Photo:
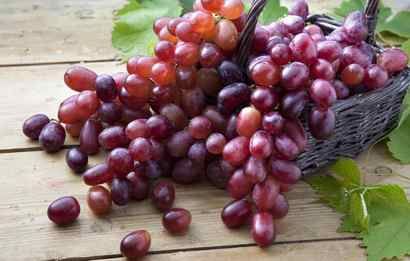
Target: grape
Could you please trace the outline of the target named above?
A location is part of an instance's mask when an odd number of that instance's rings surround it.
[[[294,1],[288,12],[289,15],[294,15],[302,17],[304,19],[306,19],[309,13],[309,10],[308,5],[305,0],[296,0],[298,1]]]
[[[317,47],[318,57],[319,58],[326,60],[330,62],[334,62],[336,60],[341,56],[342,50],[341,46],[338,42],[329,40],[325,40],[327,41],[322,41],[317,43]]]
[[[235,83],[225,87],[219,92],[218,97],[218,108],[223,114],[228,115],[232,114],[235,110],[239,109],[244,105],[249,103],[251,94],[251,91],[247,85],[243,83]]]
[[[171,177],[175,159],[171,157],[168,153],[165,153],[163,157],[164,158],[158,161],[158,162],[162,170],[162,175],[165,177]]]
[[[284,126],[283,131],[297,146],[298,147],[300,152],[304,151],[307,145],[307,137],[303,126],[301,122],[297,119],[293,119],[291,120],[287,119]]]
[[[240,112],[238,116],[237,123],[237,133],[241,136],[249,137],[249,138],[260,128],[262,119],[261,113],[256,109],[252,107],[244,107]]]
[[[304,64],[299,62],[294,62],[289,64],[284,67],[281,73],[281,83],[284,88],[289,91],[305,87],[307,85],[309,78],[309,71],[308,67]]]
[[[135,172],[130,172],[127,176],[127,181],[128,179],[131,189],[131,198],[135,199],[136,200],[143,200],[147,198],[148,197],[150,185],[148,179],[147,181],[146,177],[139,173]]]
[[[214,29],[215,27],[215,21],[213,16],[209,12],[203,11],[195,11],[190,15],[189,20],[193,26],[194,31],[198,33],[202,34],[209,31]]]
[[[306,91],[302,90],[300,91],[294,91],[286,93],[282,98],[282,100],[280,106],[281,115],[291,118],[298,118],[302,113],[304,109],[308,99],[308,95],[307,95]]]
[[[219,11],[219,14],[223,16],[223,17],[227,19],[234,20],[240,17],[244,11],[244,5],[242,1],[243,0],[225,0]]]
[[[333,83],[337,97],[337,99],[345,99],[350,96],[350,91],[348,87],[341,81],[337,80],[336,79]]]
[[[118,126],[115,126],[104,129],[98,136],[98,141],[101,147],[107,150],[111,150],[115,148],[128,146],[129,142],[128,138],[126,137],[124,127]]]
[[[93,119],[88,119],[85,123],[82,129],[81,129],[79,141],[80,141],[80,150],[85,153],[89,155],[93,155],[99,152],[99,144],[98,139],[99,135],[103,128],[100,122]]]
[[[108,166],[117,176],[121,177],[125,177],[128,173],[132,171],[134,167],[134,162],[133,158],[127,149],[123,148],[117,148],[113,150],[112,150],[107,157],[106,160]]]
[[[271,175],[278,181],[287,184],[295,184],[301,177],[301,172],[294,162],[290,161],[276,159],[272,158],[269,163],[271,172]]]
[[[112,102],[108,102],[106,103],[102,103],[98,110],[98,115],[101,120],[102,121],[111,125],[121,120],[122,112],[122,107],[116,103]]]
[[[251,138],[250,140],[249,149],[252,156],[259,159],[267,158],[271,155],[273,147],[273,143],[271,135],[269,135],[269,133],[265,131],[260,130],[256,132],[255,132]],[[271,112],[274,113],[276,112]]]
[[[147,101],[143,100],[142,100],[138,97],[132,95],[125,89],[127,88],[122,88],[119,93],[119,99],[121,102],[121,103],[127,107],[132,110],[138,110],[142,109],[145,105]]]
[[[194,43],[186,42],[178,42],[175,49],[175,61],[178,65],[187,66],[194,66],[200,59],[200,50],[198,45]]]
[[[191,215],[189,211],[185,209],[179,208],[174,208],[164,213],[162,220],[162,223],[165,229],[172,234],[181,235],[185,234],[188,230],[191,222]]]
[[[123,256],[132,259],[140,258],[146,255],[147,255],[151,243],[151,239],[150,235],[147,231],[143,230],[139,230],[130,233],[125,236],[122,240],[120,246],[120,250]]]
[[[160,160],[164,157],[165,151],[165,145],[159,141],[156,140],[152,138],[151,137],[150,142],[152,146],[152,159],[155,160]]]
[[[384,49],[382,53],[377,57],[377,64],[387,71],[389,73],[393,73],[401,71],[405,69],[407,65],[409,60],[407,54],[405,53],[401,50],[397,48],[386,48],[388,49]]]
[[[275,135],[281,132],[283,128],[284,124],[284,119],[280,114],[279,112],[271,112],[264,115],[262,121],[262,126],[264,130],[273,135]]]
[[[242,32],[246,24],[247,18],[247,13],[242,13],[242,15],[238,18],[231,21],[235,24],[235,25],[238,32]]]
[[[49,153],[53,153],[58,151],[63,147],[66,135],[64,128],[62,125],[56,122],[50,121],[52,122],[47,123],[42,129],[39,136],[39,142],[42,149]]]
[[[80,173],[84,172],[87,166],[88,162],[88,156],[78,148],[73,148],[69,150],[68,150],[66,154],[65,159],[67,164],[70,168],[72,170],[76,173]]]
[[[175,130],[181,130],[185,128],[188,124],[188,119],[183,110],[178,106],[172,103],[171,103],[164,106],[160,109],[160,114],[166,117],[171,123]]]
[[[348,36],[351,40],[352,42],[357,43],[366,40],[368,33],[368,28],[366,20],[366,18],[363,12],[359,11],[354,11],[349,14],[345,19],[344,23],[343,24],[343,28]]]
[[[144,106],[144,107],[138,110],[135,110],[125,107],[122,108],[121,123],[126,125],[127,124],[137,119],[144,119],[148,118],[153,115],[149,109],[149,106]]]
[[[333,67],[331,63],[326,60],[322,59],[318,59],[311,67],[310,70],[311,76],[316,79],[321,79],[330,81],[334,79],[336,74]]]
[[[333,86],[330,82],[325,80],[318,79],[314,81],[309,89],[309,93],[312,100],[320,107],[326,109],[332,105],[337,99],[336,93]]]
[[[181,104],[184,111],[189,117],[194,117],[199,115],[205,107],[206,105],[205,96],[202,90],[203,89],[197,88],[196,88],[188,90],[184,90],[182,97]]]
[[[244,172],[245,174],[251,182],[255,184],[261,182],[266,179],[267,173],[265,163],[263,159],[256,158],[254,157],[250,157],[248,161],[246,163],[244,167]]]
[[[226,138],[229,140],[230,140],[238,136],[238,134],[236,130],[237,121],[237,117],[236,115],[232,115],[229,119],[227,125],[225,133]]]
[[[171,19],[170,17],[161,17],[157,19],[156,19],[153,24],[153,31],[158,35],[160,33],[161,29],[165,27]]]
[[[252,93],[251,98],[251,102],[254,107],[261,112],[264,113],[272,111],[277,105],[278,103],[278,98],[277,94],[269,89],[265,88],[256,88]]]
[[[170,121],[164,116],[160,115],[154,115],[148,119],[146,123],[148,128],[149,132],[153,138],[160,140],[164,139],[168,137],[172,134],[172,125]]]
[[[180,157],[184,157],[186,156],[191,145],[194,143],[194,139],[193,139],[190,134],[187,130],[183,130],[173,134],[167,142],[167,148],[168,152],[172,157],[176,157],[176,158]]]
[[[140,57],[136,58],[132,58],[136,60],[134,63],[136,65],[132,66],[130,63],[132,62],[131,58],[128,62],[127,67],[127,71],[131,74],[136,74],[140,76],[145,78],[149,78],[151,76],[152,66],[159,61],[158,58],[154,57]]]
[[[371,58],[360,50],[358,47],[354,46],[348,46],[343,49],[341,56],[341,69],[343,69],[347,66],[354,63],[358,64],[364,68],[365,68],[371,64]]]
[[[171,42],[175,44],[179,41],[178,40],[176,36],[172,34],[171,33],[168,29],[168,27],[163,27],[165,28],[162,28],[158,36],[159,39]]]
[[[249,139],[246,137],[241,137],[241,136],[235,138],[228,142],[224,148],[223,153],[223,159],[229,163],[235,166],[237,166],[243,164],[247,159],[250,153],[249,150]]]
[[[114,174],[109,168],[107,164],[103,163],[88,169],[83,175],[83,179],[84,183],[90,186],[93,186],[108,182],[110,182],[113,178]]]
[[[188,21],[181,21],[176,27],[175,31],[175,35],[182,41],[186,42],[199,43],[201,39],[200,33],[196,32],[192,23]]]
[[[130,191],[131,185],[130,187],[129,182],[125,179],[114,178],[112,181],[111,186],[111,194],[112,200],[116,205],[121,206],[127,205],[129,201],[130,195]]]
[[[140,137],[146,138],[150,135],[149,134],[148,128],[146,124],[146,120],[140,119],[138,119],[133,121],[128,124],[125,130],[126,135],[129,140],[133,140]]]
[[[221,10],[223,3],[224,5],[224,0],[200,0],[200,2],[203,8],[208,11],[213,12],[217,12]]]
[[[94,186],[89,189],[87,196],[87,203],[89,207],[94,214],[98,216],[104,215],[110,212],[112,205],[111,193],[104,187],[102,186]]]
[[[252,43],[252,51],[254,51],[256,53],[261,53],[266,51],[268,44],[270,36],[270,34],[268,30],[261,26],[257,25],[254,32],[254,35]]]
[[[370,65],[366,70],[365,76],[363,82],[365,86],[371,90],[377,89],[381,88],[385,86],[388,80],[388,75],[387,71],[382,68],[381,66],[377,65]]]
[[[96,91],[98,98],[104,102],[110,102],[114,100],[117,96],[118,93],[117,90],[116,84],[114,80],[111,76],[106,74],[101,74],[103,75],[99,75],[96,79],[95,86],[96,84]]]
[[[280,154],[281,158],[282,159],[291,160],[295,160],[300,153],[299,147],[297,145],[287,134],[281,134],[277,136],[276,136],[274,141],[274,145],[277,152],[278,153]]]
[[[234,201],[230,203],[225,206],[221,213],[221,217],[224,223],[227,227],[231,229],[238,228],[243,225],[247,223],[252,213],[252,205],[247,200],[243,199],[242,200]]]
[[[234,23],[229,20],[223,19],[219,21],[219,22],[216,26],[216,30],[215,34],[214,39],[215,44],[223,50],[226,51],[231,51],[235,49],[239,38],[239,34],[236,28]]]
[[[266,247],[270,245],[274,242],[276,236],[276,232],[273,221],[273,218],[271,214],[267,212],[259,212],[261,213],[257,213],[253,216],[251,233],[254,240],[258,246],[262,247]]]
[[[304,30],[302,31],[309,34],[310,36],[320,34],[318,35],[322,35],[324,34],[321,28],[317,25],[313,24],[308,24],[310,25],[305,26]]]
[[[74,222],[78,217],[80,213],[80,206],[76,198],[67,196],[63,197],[57,199],[50,204],[47,211],[48,218],[57,225],[62,226],[70,224]]]
[[[218,68],[218,71],[221,79],[224,85],[229,85],[235,83],[244,82],[245,80],[245,76],[242,71],[240,67],[236,64],[230,61],[223,61]]]
[[[312,65],[317,59],[317,55],[318,57],[316,46],[312,38],[306,33],[298,33],[292,40],[289,46],[291,50],[293,60],[297,61],[302,62],[308,65]]]
[[[175,46],[174,44],[168,41],[163,40],[161,41],[160,41],[155,45],[154,52],[156,56],[157,57],[161,60],[165,62],[170,62],[174,60]]]
[[[183,21],[184,21],[188,20],[182,17],[176,17],[171,19],[170,19],[167,25],[167,28],[170,34],[175,35],[175,31],[178,24]]]
[[[222,154],[224,147],[226,143],[226,139],[224,135],[220,133],[214,133],[210,135],[206,141],[206,148],[209,153],[216,155]]]
[[[172,178],[173,178],[175,182],[182,184],[191,184],[198,180],[199,179],[202,172],[202,171],[199,166],[189,159],[182,159],[178,161],[177,161],[173,169],[172,174]]]
[[[349,86],[356,86],[362,83],[363,79],[364,79],[365,71],[361,65],[353,63],[345,67],[341,73],[340,77],[344,84],[348,85]]]
[[[174,185],[170,182],[166,181],[158,181],[154,186],[151,193],[152,202],[160,211],[164,211],[169,210],[172,206],[174,202],[175,198],[175,189]]]
[[[269,53],[272,59],[272,60],[275,64],[282,65],[288,64],[291,60],[291,51],[287,44],[281,43],[277,43],[271,48]]]
[[[310,131],[315,138],[321,140],[327,139],[328,138],[333,135],[335,127],[336,121],[334,112],[330,109],[326,110],[323,111],[315,108],[310,113],[308,122]]]
[[[68,68],[64,75],[64,81],[68,87],[69,87],[74,90],[79,92],[85,90],[95,90],[96,73],[82,66],[75,65]]]
[[[252,191],[252,199],[256,206],[259,211],[269,211],[273,209],[274,207],[276,197],[279,195],[279,189],[280,191],[279,184],[271,177],[267,177],[264,181],[255,185]]]
[[[281,74],[280,69],[277,65],[271,62],[261,62],[254,65],[250,72],[252,80],[258,85],[265,87],[273,86],[274,85],[280,82],[281,78]]]
[[[153,88],[152,92],[152,96],[150,100],[150,104],[153,110],[158,112],[161,108],[163,106],[170,103],[175,103],[179,106],[179,97],[175,97],[180,94],[178,89],[172,86],[163,86],[161,87],[157,86]]]
[[[94,114],[97,110],[100,104],[100,103],[97,96],[95,92],[93,91],[85,90],[87,91],[82,91],[78,96],[75,102],[75,106],[77,111],[81,116],[81,118],[87,118]]]
[[[150,160],[145,163],[146,164],[145,168],[145,170],[146,168],[145,175],[149,180],[154,180],[159,178],[164,175],[161,167],[158,161],[154,160]]]
[[[197,142],[190,146],[187,154],[188,158],[195,162],[196,163],[201,165],[205,164],[207,156],[207,148],[204,142]]]
[[[205,139],[209,136],[213,129],[212,124],[212,122],[207,118],[203,116],[197,116],[193,118],[190,121],[188,128],[189,134],[195,139]]]
[[[288,28],[283,22],[279,21],[275,21],[268,25],[266,28],[274,38],[276,36],[280,37],[284,37],[289,34]]]
[[[226,128],[227,123],[225,118],[222,116],[220,112],[218,112],[216,108],[212,106],[207,106],[209,107],[206,107],[202,114],[204,116],[208,118],[212,123],[212,125],[214,130],[220,132],[224,132]]]
[[[222,84],[221,79],[216,69],[212,68],[201,68],[197,73],[197,77],[196,84],[198,88],[202,89],[202,90],[206,95],[211,96],[217,96],[222,87]]]
[[[80,123],[70,124],[65,124],[65,128],[67,133],[72,137],[74,138],[78,138],[80,135],[81,130],[84,124],[84,122],[78,122]]]
[[[176,70],[176,83],[179,88],[186,89],[190,89],[195,88],[196,82],[197,72],[196,68],[192,67],[184,67],[178,66]]]
[[[164,86],[169,85],[174,83],[175,81],[176,74],[174,66],[172,64],[164,62],[157,62],[152,66],[151,77],[154,82],[160,86]]]
[[[69,97],[62,102],[59,107],[58,112],[58,117],[61,122],[68,124],[74,124],[79,122],[82,121],[90,115],[81,115],[76,104],[76,101],[79,95],[80,94],[76,94]]]
[[[223,54],[221,50],[217,45],[210,43],[205,42],[201,45],[199,53],[199,61],[202,66],[202,67],[209,68],[213,68],[219,66],[223,59]]]
[[[229,181],[235,170],[234,166],[223,160],[214,160],[208,164],[206,171],[206,176],[209,181],[216,187],[221,189],[225,189]]]
[[[24,121],[23,127],[22,129],[24,134],[28,137],[33,140],[38,140],[39,137],[42,129],[50,122],[49,118],[46,115],[42,114],[36,114]]]
[[[272,59],[271,59],[270,55],[259,55],[261,56],[251,57],[250,57],[247,70],[247,74],[250,75],[251,72],[255,66],[256,65],[260,63],[266,62],[267,63],[272,63]]]
[[[288,32],[293,34],[297,34],[302,32],[304,28],[304,20],[302,17],[294,15],[289,15],[285,17],[280,21],[285,25],[285,26]]]
[[[245,175],[243,170],[241,169],[237,169],[233,174],[229,180],[228,184],[227,185],[227,190],[232,198],[237,199],[241,199],[245,197],[251,192],[253,185],[253,184],[250,180],[247,175]]]
[[[151,159],[152,157],[152,146],[149,140],[145,138],[140,137],[133,140],[130,144],[128,149],[131,155],[134,160],[143,162]]]
[[[280,219],[284,217],[288,214],[289,209],[289,205],[287,200],[286,199],[282,194],[278,194],[274,201],[273,206],[273,207],[270,211],[274,219]]]
[[[151,81],[141,77],[135,74],[130,74],[126,79],[126,81],[124,87],[131,96],[135,99],[141,104],[147,103],[151,95],[153,87],[153,83]]]

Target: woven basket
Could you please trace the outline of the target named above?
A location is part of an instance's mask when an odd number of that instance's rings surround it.
[[[340,157],[355,157],[385,136],[396,126],[400,115],[402,101],[410,84],[410,69],[408,68],[391,78],[385,88],[361,94],[355,95],[347,99],[336,102],[332,107],[336,115],[336,126],[334,135],[330,138],[326,140],[320,141],[313,138],[309,131],[307,124],[307,113],[303,114],[302,121],[307,131],[308,141],[308,145],[306,151],[298,157],[297,162],[304,175],[310,174],[327,165]],[[253,35],[257,22],[258,17],[265,6],[267,0],[254,0],[250,9],[245,27],[241,34],[238,50],[237,62],[242,68],[246,68],[250,51],[252,45]],[[374,38],[374,33],[377,20],[379,0],[368,0],[365,11],[369,32],[368,43],[373,45],[377,51],[381,51],[380,47],[376,45]],[[307,18],[307,22],[316,24],[321,27],[325,33],[329,33],[340,26],[340,23],[325,15],[312,15]]]

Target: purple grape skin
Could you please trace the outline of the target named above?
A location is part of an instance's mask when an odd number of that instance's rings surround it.
[[[101,123],[99,121],[92,119],[88,119],[85,123],[81,130],[79,139],[80,143],[80,150],[89,155],[93,155],[99,152],[99,146],[98,137],[103,128]]]
[[[150,184],[150,182],[142,175],[138,173],[134,172],[130,172],[127,176],[127,181],[128,179],[131,189],[131,198],[135,200],[143,200],[147,198],[149,194]]]
[[[144,163],[145,167],[145,177],[149,179],[150,180],[154,180],[160,178],[162,175],[163,177],[163,171],[158,161],[153,160],[149,160]]]
[[[206,176],[209,181],[216,187],[222,189],[226,188],[227,185],[229,181],[235,170],[235,168],[227,162],[223,160],[216,160],[209,163],[206,170]]]
[[[125,132],[124,127],[120,126],[114,126],[105,129],[100,133],[98,137],[98,141],[101,147],[107,150],[111,150],[120,147],[125,147],[128,145],[129,141],[125,134]]]
[[[289,10],[288,13],[290,15],[294,15],[302,17],[304,19],[306,19],[309,13],[309,10],[308,5],[305,0],[296,0],[292,5]]]
[[[58,151],[63,147],[66,136],[65,130],[63,126],[59,123],[55,122],[50,122],[46,125],[45,125],[40,133],[39,138],[39,142],[41,146],[45,151],[49,153],[53,153]]]
[[[292,118],[298,118],[301,114],[303,111],[308,100],[308,96],[306,92],[307,91],[302,90],[301,91],[287,92],[282,98],[280,105],[281,114],[287,117]]]
[[[121,120],[122,113],[122,109],[121,106],[116,103],[106,102],[108,103],[102,103],[98,110],[98,115],[101,120],[102,121],[111,125]]]
[[[245,80],[245,76],[242,71],[237,64],[234,63],[230,61],[225,61],[220,64],[218,68],[218,72],[222,81],[225,86],[228,85],[238,82],[244,82]]]
[[[124,179],[114,178],[111,184],[111,192],[112,200],[116,205],[123,206],[128,204],[130,197],[131,193],[130,189],[132,186],[130,185],[128,180]]]
[[[336,123],[336,119],[335,114],[332,109],[323,110],[325,111],[315,108],[313,109],[312,109],[310,113],[308,122],[310,131],[311,133],[316,139],[321,140],[326,139],[333,135]]]
[[[167,143],[167,149],[170,156],[178,158],[185,157],[187,154],[190,147],[194,142],[194,140],[186,129],[175,133],[170,137]]]
[[[80,150],[79,148],[71,148],[73,149],[69,149],[66,153],[65,159],[67,164],[71,170],[78,174],[83,173],[86,169],[88,162],[88,155]]]
[[[201,165],[205,164],[207,157],[208,154],[205,143],[200,141],[201,142],[197,142],[192,145],[191,146],[188,151],[188,158],[195,162],[196,163]]]
[[[182,184],[191,184],[199,180],[200,177],[202,172],[200,168],[202,167],[197,164],[189,159],[181,159],[175,163],[174,168],[172,171],[172,178],[173,178],[175,182]]]
[[[106,74],[102,74],[97,76],[95,86],[96,84],[96,92],[99,99],[104,102],[110,102],[114,100],[117,97],[118,93],[117,89],[116,84],[112,76]]]
[[[78,217],[80,213],[80,206],[76,198],[67,196],[63,197],[57,199],[50,204],[47,211],[48,218],[57,225],[62,226],[70,224],[74,222]]]
[[[244,105],[250,103],[251,90],[246,84],[242,83],[234,83],[225,87],[219,92],[218,97],[218,108],[220,112],[226,115],[230,115],[233,112],[239,109]]]
[[[355,43],[359,43],[364,40],[366,40],[368,33],[368,27],[366,23],[366,19],[364,13],[360,11],[354,11],[347,16],[344,22],[343,27],[346,33],[351,40],[351,41]]]
[[[42,129],[45,126],[50,122],[49,118],[46,115],[42,114],[36,114],[24,121],[24,122],[22,130],[23,130],[24,135],[33,140],[38,140],[39,137]]]

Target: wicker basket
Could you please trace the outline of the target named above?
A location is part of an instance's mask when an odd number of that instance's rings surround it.
[[[306,151],[298,157],[297,162],[304,175],[314,172],[320,168],[325,166],[340,157],[355,157],[362,152],[378,141],[392,130],[397,124],[400,114],[402,101],[410,84],[410,69],[408,68],[390,79],[386,87],[382,89],[356,95],[344,100],[340,100],[332,106],[337,118],[335,132],[333,136],[327,140],[321,141],[316,140],[309,132],[307,124],[307,113],[304,114],[302,120],[307,131],[308,141],[308,145]],[[250,9],[247,22],[240,38],[237,60],[239,65],[245,68],[251,47],[253,34],[256,26],[258,17],[266,4],[266,0],[254,0]],[[381,49],[376,44],[374,38],[374,31],[377,19],[379,0],[368,0],[365,11],[369,32],[369,36],[367,42],[373,45],[377,51]],[[325,15],[313,15],[307,18],[307,22],[316,24],[322,28],[325,33],[329,33],[341,25],[338,22]]]

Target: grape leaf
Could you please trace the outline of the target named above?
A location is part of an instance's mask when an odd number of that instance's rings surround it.
[[[183,8],[183,11],[184,13],[189,12],[193,10],[193,6],[194,0],[179,0]]]
[[[410,57],[410,40],[408,40],[402,44],[401,48],[406,52],[409,57]],[[410,61],[409,59],[409,63],[410,65]]]
[[[259,22],[266,25],[284,16],[288,13],[288,9],[284,6],[281,6],[280,1],[281,0],[268,0],[266,5],[264,9],[259,17]]]
[[[350,204],[349,215],[347,215],[351,217],[351,220],[356,228],[360,228],[360,231],[364,231],[365,232],[368,230],[369,226],[369,219],[368,208],[364,197],[364,193],[356,192],[355,192],[351,194],[350,200]]]
[[[379,17],[379,21],[377,27],[377,31],[380,32],[387,31],[395,34],[402,37],[409,38],[410,38],[410,11],[401,11],[391,17],[384,15],[384,18],[380,12]]]
[[[182,8],[178,0],[129,0],[128,3],[115,13],[114,22],[114,26],[112,34],[112,43],[113,47],[119,50],[121,57],[125,60],[136,54],[147,55],[152,54],[153,46],[157,40],[152,28],[152,24],[156,18],[164,16],[178,16],[181,14]]]
[[[333,11],[337,16],[341,17],[345,17],[350,13],[357,10],[362,10],[365,2],[362,0],[345,0],[340,4],[341,5],[333,10]]]
[[[387,31],[384,31],[377,34],[375,35],[379,38],[377,40],[381,41],[387,45],[391,46],[395,46],[402,45],[405,41],[406,43],[407,38],[402,37]]]
[[[336,178],[339,178],[343,186],[348,188],[357,186],[361,185],[361,175],[360,170],[354,160],[347,158],[341,158],[343,159],[339,159],[336,163],[331,166],[330,170],[335,174]]]

